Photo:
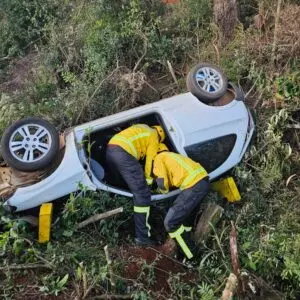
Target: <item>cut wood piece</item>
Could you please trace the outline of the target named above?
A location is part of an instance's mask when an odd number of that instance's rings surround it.
[[[241,277],[240,276],[240,266],[238,253],[237,240],[237,235],[235,227],[233,222],[231,220],[231,224],[230,241],[230,248],[232,267],[233,267],[233,271],[237,278]]]
[[[238,283],[237,276],[236,278],[235,274],[231,273],[228,278],[226,284],[225,289],[223,291],[222,295],[221,300],[231,300],[234,295],[236,291],[237,285],[237,281]]]
[[[113,288],[116,286],[114,272],[113,274],[112,264],[112,260],[111,260],[108,248],[108,246],[107,244],[104,248],[106,258],[107,262],[107,267],[109,272],[110,278],[110,282]]]
[[[210,202],[205,209],[202,214],[197,224],[196,229],[194,235],[194,240],[196,243],[198,245],[206,241],[207,238],[212,229],[210,224],[214,225],[215,226],[222,216],[224,211],[224,209],[218,205]]]
[[[245,288],[242,282],[240,274],[240,265],[238,252],[237,241],[237,235],[234,223],[231,220],[230,244],[231,262],[232,264],[233,272],[235,275],[237,279],[237,292],[240,299],[245,292]]]
[[[76,228],[79,229],[80,229],[90,224],[91,223],[93,223],[103,219],[105,219],[112,216],[123,212],[123,207],[119,207],[119,208],[109,211],[108,211],[104,213],[97,214],[93,216],[78,224],[77,224]]]
[[[175,72],[172,65],[171,64],[169,60],[167,60],[167,64],[170,72],[174,81],[174,82],[178,87],[178,82],[176,77]]]

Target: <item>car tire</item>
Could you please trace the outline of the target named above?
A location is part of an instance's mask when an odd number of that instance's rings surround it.
[[[228,79],[220,68],[211,64],[203,63],[199,63],[191,69],[187,76],[186,82],[188,90],[202,102],[207,103],[212,103],[220,98],[226,93],[228,85]]]
[[[31,172],[43,169],[53,162],[59,151],[59,135],[55,127],[48,122],[42,119],[33,117],[30,117],[14,122],[4,133],[1,140],[1,150],[4,161],[12,168],[22,171]]]

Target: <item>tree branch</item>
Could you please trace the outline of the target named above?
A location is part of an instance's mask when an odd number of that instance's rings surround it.
[[[103,299],[108,300],[112,299],[110,300],[125,299],[132,299],[134,298],[130,295],[122,295],[114,294],[108,295],[110,294],[106,294],[104,295],[96,296],[90,299]]]
[[[116,286],[115,280],[114,279],[114,275],[112,267],[112,261],[110,257],[110,255],[108,250],[108,246],[107,244],[104,248],[104,250],[107,262],[107,267],[109,272],[110,278],[110,282],[113,288]]]
[[[104,213],[97,214],[76,225],[76,229],[80,229],[90,224],[90,223],[94,223],[100,220],[105,219],[112,216],[123,212],[123,207],[119,207],[119,208],[109,211],[108,211]]]
[[[17,270],[34,269],[40,269],[42,268],[47,269],[51,269],[52,267],[48,265],[40,264],[21,264],[19,265],[13,265],[2,267],[0,267],[0,271],[5,271],[5,272],[9,270]]]

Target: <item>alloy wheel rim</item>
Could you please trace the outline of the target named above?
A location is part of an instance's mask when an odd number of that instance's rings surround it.
[[[13,157],[20,161],[24,163],[33,163],[40,160],[48,154],[50,150],[52,143],[51,135],[47,129],[43,126],[35,124],[27,124],[21,126],[14,131],[9,141],[9,150]]]
[[[216,93],[220,91],[223,85],[223,81],[221,75],[216,69],[208,67],[203,67],[198,70],[195,76],[196,81],[199,87],[204,91],[210,93]]]

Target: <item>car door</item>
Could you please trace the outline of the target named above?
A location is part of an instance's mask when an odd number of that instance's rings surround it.
[[[161,107],[162,112],[169,136],[171,137],[179,152],[202,164],[208,171],[211,179],[219,176],[229,170],[241,160],[240,155],[247,130],[247,123],[248,117],[247,110],[243,102],[235,100],[228,104],[220,107],[210,106],[202,103],[190,93],[186,93],[172,98],[172,101],[166,101]]]

